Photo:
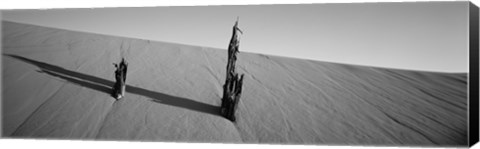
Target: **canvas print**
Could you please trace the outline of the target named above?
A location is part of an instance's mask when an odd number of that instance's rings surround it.
[[[23,10],[2,10],[2,135],[7,138],[179,142],[317,145],[405,146],[422,146],[465,147],[469,145],[468,91],[469,79],[469,2],[408,2],[402,3],[294,4],[218,6],[187,6],[120,8]]]

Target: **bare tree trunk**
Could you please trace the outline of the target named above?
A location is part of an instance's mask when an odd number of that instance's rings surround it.
[[[226,76],[226,80],[224,86],[223,85],[224,90],[222,100],[221,111],[221,115],[232,121],[236,120],[235,116],[235,112],[237,108],[240,98],[242,88],[243,78],[243,74],[239,77],[235,70],[235,63],[237,59],[236,55],[239,51],[238,52],[239,42],[238,38],[240,33],[242,33],[238,26],[238,19],[233,28],[233,34],[229,45],[228,52],[228,56]]]
[[[122,60],[119,64],[114,63],[115,68],[116,66],[115,75],[115,79],[116,81],[112,90],[112,96],[117,99],[123,98],[125,94],[126,82],[127,67],[128,65],[123,57]]]

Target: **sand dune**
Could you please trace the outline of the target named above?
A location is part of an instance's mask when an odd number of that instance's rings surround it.
[[[238,56],[237,67],[239,72],[245,74],[244,87],[237,115],[237,123],[233,123],[222,117],[218,113],[225,75],[227,51],[219,49],[77,32],[3,21],[2,27],[3,99],[3,136],[18,138],[39,138],[161,141],[246,143],[317,144],[368,145],[386,145],[467,146],[467,74],[424,72],[350,65],[280,57],[241,52]],[[114,82],[114,68],[112,63],[119,61],[123,54],[129,63],[126,97],[117,101],[109,94]]]

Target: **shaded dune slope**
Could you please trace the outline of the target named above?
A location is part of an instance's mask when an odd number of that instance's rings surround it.
[[[455,146],[467,144],[467,74],[458,74],[414,71],[358,66],[280,57],[241,52],[238,56],[237,67],[238,71],[245,74],[244,87],[237,115],[238,123],[232,123],[218,114],[224,80],[227,54],[225,50],[145,40],[77,32],[3,21],[2,28],[2,63],[3,95],[2,104],[3,136],[15,137],[120,140],[254,143],[398,145],[438,145]],[[114,82],[114,68],[112,63],[118,61],[123,54],[129,63],[126,96],[118,101],[108,95]]]

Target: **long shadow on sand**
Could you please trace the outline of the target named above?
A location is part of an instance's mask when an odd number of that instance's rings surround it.
[[[34,65],[40,68],[38,72],[43,73],[60,78],[79,85],[99,91],[110,94],[112,90],[111,88],[115,82],[93,76],[76,72],[62,68],[61,67],[42,62],[37,61],[20,56],[16,55],[6,54],[2,54]],[[133,86],[127,84],[126,88],[126,92],[135,94],[147,97],[152,99],[152,101],[159,103],[183,108],[196,111],[219,116],[219,107],[199,102],[193,100],[169,95],[148,90]]]

